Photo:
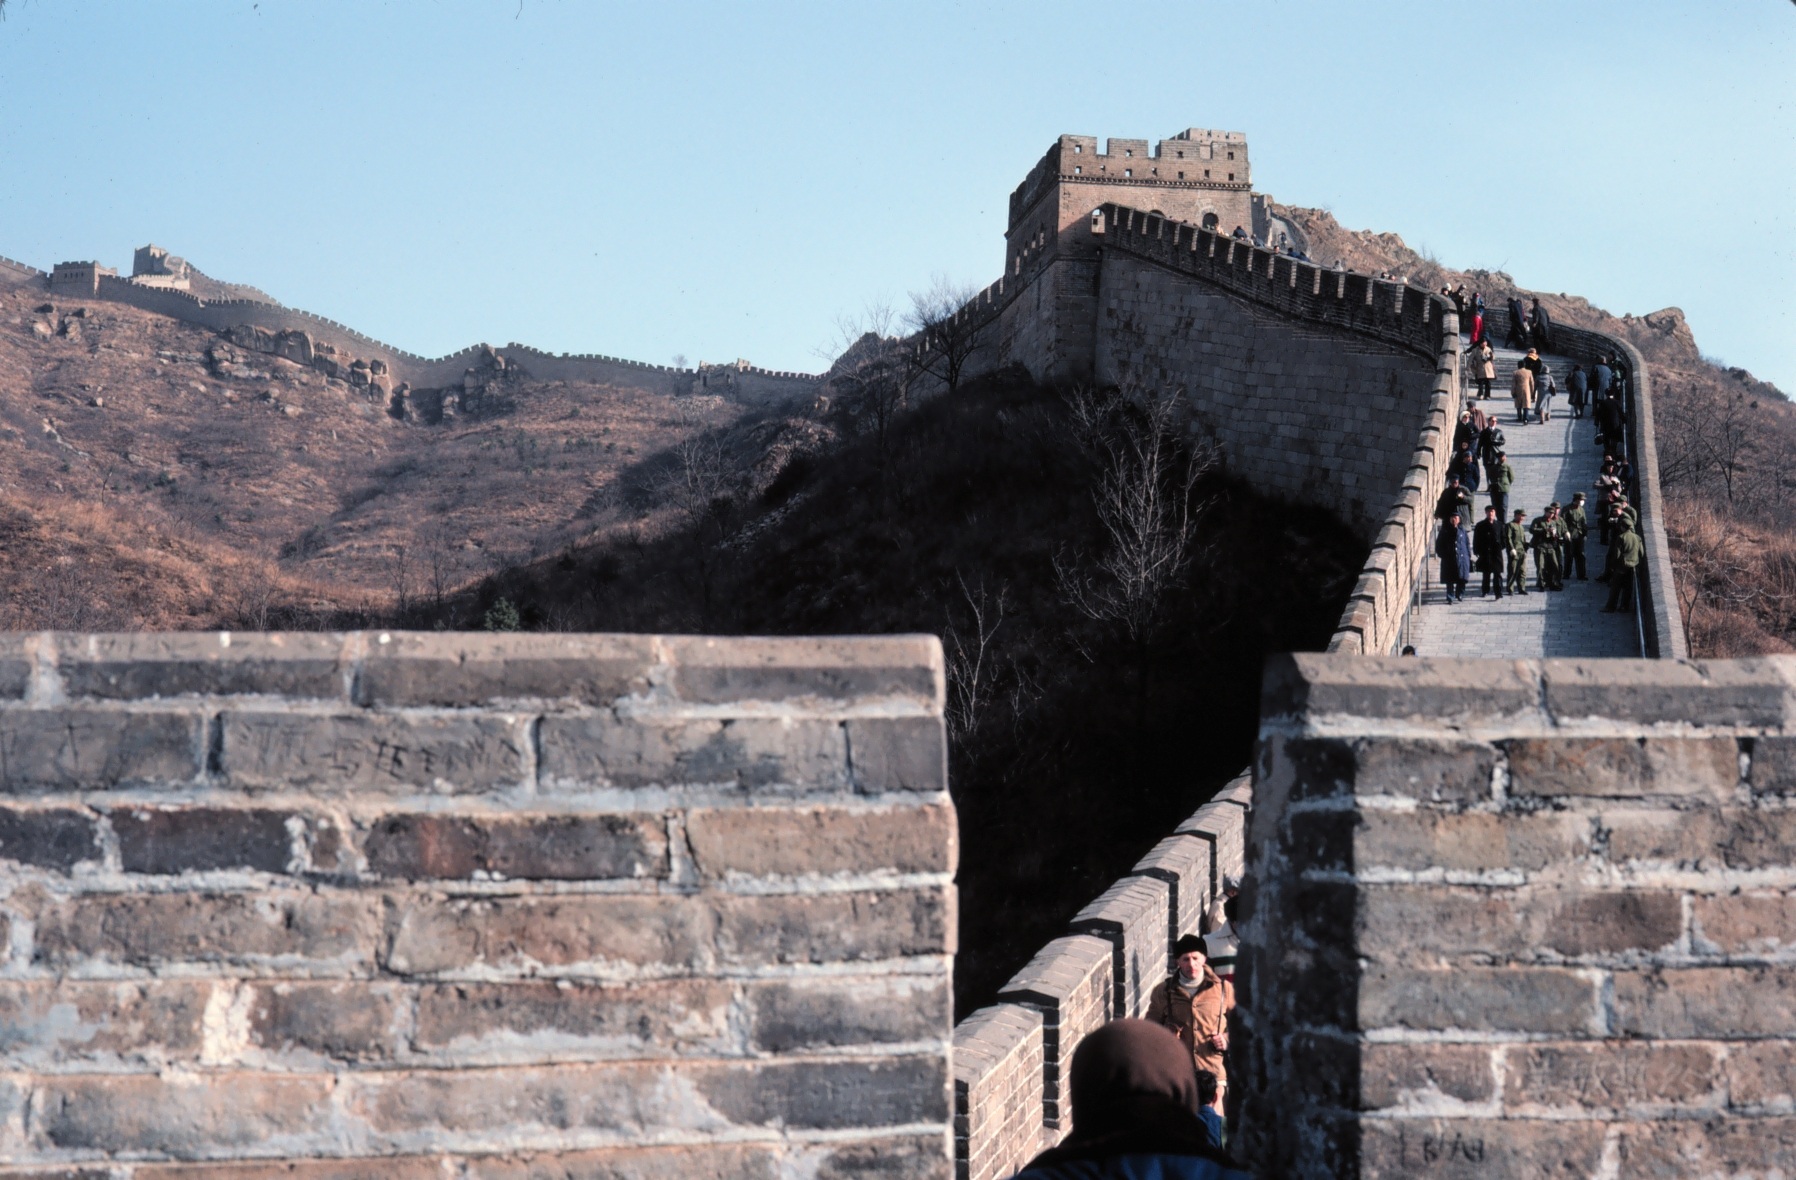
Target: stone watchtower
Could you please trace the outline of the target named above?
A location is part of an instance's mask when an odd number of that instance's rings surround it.
[[[1005,273],[1008,284],[1034,286],[1023,298],[1029,310],[1007,327],[1011,343],[1045,360],[1040,376],[1085,377],[1091,354],[1102,227],[1094,225],[1096,210],[1109,201],[1228,233],[1236,227],[1253,227],[1251,177],[1246,138],[1243,133],[1191,128],[1151,146],[1147,140],[1109,138],[1102,153],[1096,137],[1063,134],[1010,196]]]

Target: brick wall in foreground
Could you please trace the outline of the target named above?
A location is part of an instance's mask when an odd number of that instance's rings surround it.
[[[0,636],[0,1161],[46,1172],[81,1165],[134,1177],[692,1176],[945,1177],[951,1169],[949,1056],[956,826],[945,783],[940,647],[932,637],[798,640],[375,634]]]
[[[1781,1177],[1796,1170],[1796,741],[1796,658],[1737,661],[1463,661],[1297,655],[1268,671],[1252,818],[1243,959],[1247,1064],[1243,1145],[1263,1176]]]

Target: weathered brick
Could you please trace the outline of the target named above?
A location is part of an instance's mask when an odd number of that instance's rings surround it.
[[[1785,893],[1744,893],[1714,896],[1698,895],[1693,902],[1693,916],[1696,936],[1727,954],[1751,954],[1774,953],[1796,945],[1796,896]]]
[[[715,1134],[724,1126],[819,1130],[883,1127],[947,1120],[946,1061],[937,1057],[884,1057],[873,1060],[774,1061],[731,1063],[574,1065],[465,1072],[363,1073],[348,1083],[345,1106],[379,1133],[402,1135],[453,1128],[461,1134],[503,1133],[508,1136],[602,1130],[633,1138],[652,1128],[659,1134],[682,1131]],[[645,1095],[682,1093],[694,1094],[702,1101],[664,1101],[645,1108]]]
[[[44,905],[37,913],[32,962],[58,971],[107,964],[147,967],[186,962],[254,964],[272,961],[314,962],[341,966],[370,964],[378,927],[376,898],[270,891],[252,895],[192,893],[91,894]]]
[[[369,637],[358,687],[358,702],[374,705],[470,706],[520,699],[554,699],[608,706],[623,697],[647,694],[650,688],[649,670],[657,662],[655,638],[641,635],[487,634],[475,632],[391,632]]]
[[[1633,1106],[1652,1104],[1678,1105],[1687,1109],[1718,1103],[1719,1056],[1715,1046],[1691,1044],[1652,1044],[1607,1042],[1510,1046],[1505,1059],[1505,1104],[1508,1109],[1565,1108],[1623,1110]]]
[[[851,776],[857,790],[868,795],[892,791],[935,792],[947,790],[947,742],[944,722],[939,715],[924,716],[852,718],[845,723]]]
[[[1360,1124],[1363,1132],[1359,1176],[1364,1180],[1424,1176],[1489,1180],[1538,1180],[1542,1177],[1588,1177],[1596,1174],[1602,1155],[1605,1125],[1594,1121],[1503,1119],[1395,1118],[1367,1120]]]
[[[1658,1038],[1719,1038],[1787,1035],[1796,1025],[1796,969],[1788,966],[1731,967],[1707,966],[1615,973],[1612,989],[1617,1033]]]
[[[1404,812],[1379,809],[1361,812],[1352,847],[1352,866],[1361,870],[1377,866],[1420,871],[1432,868],[1463,871],[1536,870],[1563,864],[1588,854],[1589,819],[1568,813],[1498,814],[1483,812],[1447,813],[1425,810]]]
[[[556,815],[525,817],[427,813],[387,815],[371,823],[363,844],[370,870],[380,875],[410,879],[467,879],[478,873],[510,879],[548,879],[581,880],[666,877],[669,871],[666,829],[659,815]]]
[[[1790,1110],[1796,1103],[1796,1041],[1782,1039],[1729,1045],[1724,1068],[1727,1084],[1729,1106],[1733,1108]]]
[[[397,986],[359,981],[287,981],[255,984],[249,1006],[251,1041],[258,1047],[276,1053],[298,1051],[338,1060],[367,1061],[392,1057],[398,1042],[395,1025],[404,996]]]
[[[896,975],[873,977],[770,982],[751,985],[747,994],[750,1034],[754,1047],[762,1052],[781,1053],[845,1046],[948,1041],[952,1027],[952,996],[945,982],[935,977]]]
[[[428,1156],[390,1156],[311,1159],[260,1159],[244,1162],[207,1162],[156,1164],[137,1163],[132,1168],[132,1180],[442,1180],[446,1157],[438,1153]]]
[[[1778,736],[1759,737],[1754,741],[1749,772],[1752,790],[1756,794],[1787,795],[1796,794],[1796,737]]]
[[[102,854],[96,819],[87,812],[71,808],[49,808],[31,809],[4,807],[0,809],[0,860],[9,860],[21,864],[67,871],[77,863],[99,859]]]
[[[516,785],[526,777],[528,743],[522,719],[502,715],[418,716],[366,713],[324,715],[231,711],[222,715],[222,767],[235,785],[254,787],[314,787],[338,790],[437,790],[472,791]]]
[[[954,953],[957,930],[953,887],[923,887],[807,895],[730,897],[719,901],[718,948],[724,963],[747,966],[771,963],[828,963]]]
[[[1376,1110],[1416,1103],[1432,1103],[1444,1098],[1467,1103],[1482,1103],[1494,1097],[1496,1084],[1492,1048],[1481,1045],[1373,1042],[1358,1044],[1360,1099],[1361,1109]]]
[[[1164,884],[1148,878],[1124,877],[1072,917],[1068,930],[1103,938],[1112,944],[1114,1015],[1119,1018],[1144,1016],[1154,987],[1166,979],[1169,950],[1166,939],[1169,894]]]
[[[1623,1175],[1653,1180],[1683,1180],[1690,1177],[1776,1178],[1796,1172],[1796,1119],[1785,1117],[1761,1118],[1713,1118],[1706,1120],[1683,1119],[1625,1124],[1620,1130],[1618,1155],[1625,1161]]]
[[[1506,742],[1510,763],[1510,792],[1520,796],[1591,796],[1614,797],[1679,796],[1731,798],[1738,779],[1738,750],[1733,738],[1528,738]]]
[[[1395,1028],[1542,1033],[1587,1034],[1597,1029],[1601,1018],[1597,982],[1569,969],[1542,967],[1484,967],[1462,966],[1448,969],[1420,970],[1395,967],[1369,969],[1361,981],[1358,997],[1358,1025],[1365,1029]]]
[[[1539,700],[1538,666],[1520,661],[1511,662],[1385,657],[1363,657],[1351,660],[1304,653],[1268,658],[1262,692],[1262,716],[1349,714],[1362,719],[1419,717],[1434,722],[1450,718],[1481,717],[1493,718],[1534,710]]]
[[[424,988],[418,998],[414,1043],[421,1049],[454,1054],[456,1060],[501,1058],[658,1056],[668,1053],[729,1053],[734,1047],[729,1018],[735,990],[723,981],[700,979],[654,981],[605,986],[567,981],[444,984]]]
[[[1754,660],[1727,661],[1601,660],[1545,660],[1542,668],[1547,709],[1560,721],[1597,717],[1646,724],[1670,722],[1720,726],[1782,726],[1786,683],[1769,662]]]
[[[944,803],[921,806],[895,806],[877,809],[740,807],[692,809],[686,819],[687,842],[700,873],[712,878],[739,875],[754,877],[894,871],[904,873],[948,873],[956,869],[958,831],[952,805]]]
[[[892,697],[917,699],[939,710],[945,693],[941,642],[933,635],[896,635],[853,638],[743,638],[673,637],[664,641],[674,664],[673,687],[682,700],[707,704],[755,700],[809,699],[823,702]]]
[[[298,830],[306,827],[306,819],[286,810],[243,808],[150,808],[124,807],[109,812],[109,822],[118,839],[122,867],[127,872],[163,874],[238,868],[274,873],[286,872],[294,859],[294,845],[299,831],[289,832],[290,821]]]
[[[343,636],[316,632],[260,633],[173,632],[57,636],[57,666],[69,696],[126,700],[199,694],[264,694],[304,698],[339,698],[344,693]]]
[[[681,1180],[699,1176],[721,1180],[781,1180],[781,1152],[769,1144],[730,1144],[696,1143],[662,1147],[627,1147],[573,1151],[540,1151],[504,1156],[479,1155],[456,1161],[457,1176],[472,1180]],[[440,1166],[434,1177],[419,1180],[443,1180]],[[308,1175],[295,1180],[313,1180]]]
[[[34,672],[36,637],[19,634],[0,634],[0,700],[17,700],[26,695]]]
[[[1170,968],[1170,948],[1180,934],[1197,932],[1201,918],[1216,885],[1212,843],[1192,835],[1174,835],[1162,840],[1131,870],[1132,875],[1149,876],[1167,883],[1169,895],[1168,964]]]
[[[946,1158],[941,1137],[927,1135],[884,1137],[865,1136],[861,1142],[842,1143],[820,1153],[816,1174],[817,1180],[941,1180],[950,1174],[951,1161]]]
[[[1704,808],[1688,810],[1633,809],[1604,812],[1600,822],[1609,832],[1607,855],[1611,861],[1669,861],[1688,868],[1745,870],[1796,865],[1796,812],[1738,807]]]
[[[707,903],[680,896],[587,895],[559,897],[439,900],[414,899],[399,906],[390,922],[386,965],[400,973],[421,974],[469,968],[584,967],[588,968],[651,967],[709,970],[719,963],[736,965],[863,960],[950,953],[955,926],[950,889],[913,889],[803,895],[716,897]]]
[[[632,788],[691,785],[709,785],[752,791],[846,791],[850,789],[846,743],[842,723],[784,717],[728,720],[690,720],[628,717],[602,712],[589,716],[544,716],[539,730],[543,777],[550,782]]]
[[[1352,748],[1352,791],[1358,795],[1392,795],[1434,803],[1464,804],[1488,801],[1491,797],[1493,775],[1499,752],[1490,744],[1442,739],[1381,739],[1356,742]]]
[[[1359,944],[1362,954],[1392,962],[1421,955],[1528,955],[1544,949],[1568,956],[1658,950],[1676,941],[1682,933],[1682,903],[1679,894],[1664,891],[1557,889],[1514,890],[1397,885],[1362,888]]]
[[[235,1073],[198,1075],[188,1082],[173,1083],[154,1076],[65,1076],[41,1078],[33,1104],[33,1128],[47,1145],[58,1149],[118,1153],[153,1153],[182,1157],[228,1150],[247,1151],[274,1140],[286,1143],[327,1133],[332,1083],[324,1078]]]
[[[54,1068],[76,1063],[150,1062],[189,1059],[197,1055],[201,1041],[201,1021],[213,984],[196,981],[158,981],[139,983],[55,981],[11,981],[0,985],[0,1054],[15,1068]]]
[[[17,708],[0,709],[0,791],[19,793],[42,790],[92,790],[126,786],[189,783],[202,771],[205,723],[203,716],[194,712],[131,711],[71,707],[45,710]]]

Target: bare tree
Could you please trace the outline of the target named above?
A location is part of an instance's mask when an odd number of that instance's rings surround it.
[[[1756,418],[1759,404],[1745,393],[1696,385],[1664,399],[1658,442],[1661,485],[1673,487],[1682,485],[1702,489],[1717,480],[1731,508],[1750,471],[1755,439],[1761,431]]]
[[[1204,505],[1194,502],[1195,485],[1216,464],[1212,447],[1189,446],[1179,438],[1177,426],[1184,398],[1180,390],[1157,396],[1118,396],[1104,400],[1083,390],[1073,395],[1068,404],[1075,428],[1101,464],[1095,506],[1108,541],[1105,552],[1081,570],[1060,562],[1061,583],[1072,604],[1090,619],[1117,623],[1134,644],[1150,640],[1159,621],[1166,592],[1181,582],[1192,557],[1197,519]]]
[[[995,596],[990,594],[982,581],[972,588],[957,569],[956,580],[968,625],[964,629],[951,608],[943,636],[948,686],[947,714],[950,731],[956,738],[973,739],[996,692],[997,672],[993,638],[1004,621],[1008,597],[1008,586],[1001,586]]]
[[[441,610],[449,591],[454,587],[461,565],[456,550],[456,535],[448,520],[439,518],[425,529],[421,538],[424,544],[433,609]]]
[[[859,313],[841,313],[832,320],[832,331],[828,338],[813,350],[813,354],[831,368],[850,354],[869,336],[880,342],[888,340],[893,334],[898,318],[895,310],[887,301],[876,299],[865,303]]]
[[[946,276],[937,275],[928,289],[911,293],[911,308],[905,320],[914,337],[914,346],[907,355],[918,374],[928,374],[943,382],[951,394],[957,391],[967,363],[983,341],[994,320],[969,305],[980,291],[976,286],[952,283]]]
[[[396,610],[402,617],[411,610],[411,590],[413,574],[413,558],[408,546],[401,543],[394,546],[388,557],[387,563],[389,584],[392,589]]]

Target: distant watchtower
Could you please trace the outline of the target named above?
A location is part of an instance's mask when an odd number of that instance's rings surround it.
[[[1063,134],[1010,196],[1005,272],[1007,284],[1030,284],[1028,312],[1012,316],[1007,346],[1038,359],[1037,376],[1086,378],[1092,350],[1101,235],[1093,214],[1108,201],[1228,233],[1238,226],[1251,232],[1254,222],[1248,147],[1244,133],[1191,128],[1151,146],[1147,140],[1109,138],[1102,153],[1096,137]]]

